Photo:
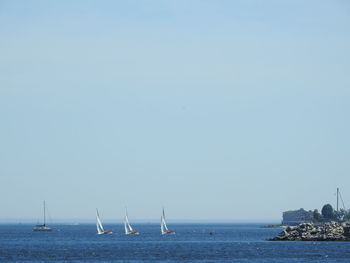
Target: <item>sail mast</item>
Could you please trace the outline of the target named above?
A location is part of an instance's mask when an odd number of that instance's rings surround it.
[[[45,208],[46,210],[45,203],[45,199],[43,203],[44,209],[43,208],[44,214],[44,227],[46,224],[46,213]]]
[[[337,210],[336,210],[338,214],[339,210],[339,188],[337,188]]]

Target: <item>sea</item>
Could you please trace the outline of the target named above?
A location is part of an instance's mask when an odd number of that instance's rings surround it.
[[[133,224],[134,227],[141,235],[123,235],[123,225],[104,225],[105,229],[114,231],[113,235],[97,235],[95,224],[67,225],[51,225],[55,230],[51,232],[32,232],[33,225],[27,224],[0,224],[0,262],[128,262],[132,263],[143,262],[193,262],[197,263],[208,262],[240,262],[244,263],[253,262],[267,263],[278,262],[284,263],[295,262],[333,262],[350,263],[350,242],[278,242],[266,241],[265,239],[277,235],[282,229],[270,228],[262,228],[263,224],[175,224],[171,224],[172,230],[176,231],[176,235],[161,235],[159,224],[147,223],[149,224]]]

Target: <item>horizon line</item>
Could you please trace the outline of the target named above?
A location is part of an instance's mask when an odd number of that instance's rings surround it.
[[[168,222],[173,223],[280,223],[282,220],[272,219],[215,219],[174,219],[172,220],[168,220]],[[49,220],[48,224],[86,224],[95,223],[95,219],[82,219],[84,218],[77,219],[61,218],[63,219]],[[0,224],[36,224],[41,222],[36,219],[26,218],[21,220],[13,218],[4,218],[0,220]],[[159,223],[159,219],[133,219],[132,221],[134,224],[143,223]],[[121,224],[123,223],[122,219],[118,220],[112,219],[104,219],[102,223],[109,224]]]

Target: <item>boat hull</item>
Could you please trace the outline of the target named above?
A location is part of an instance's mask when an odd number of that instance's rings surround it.
[[[134,231],[132,232],[127,232],[126,235],[139,235],[139,232]]]
[[[162,235],[166,235],[175,234],[175,232],[173,231],[166,231],[168,232],[163,232]]]
[[[52,228],[44,226],[37,226],[39,227],[34,227],[33,230],[34,231],[48,232],[52,231]]]
[[[104,235],[113,234],[113,232],[111,231],[105,231],[97,234],[100,235]]]

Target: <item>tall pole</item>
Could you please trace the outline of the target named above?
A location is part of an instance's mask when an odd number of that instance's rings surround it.
[[[46,224],[46,216],[45,205],[45,201],[43,202],[44,208],[44,227]]]
[[[339,211],[339,188],[337,188],[337,214]]]

